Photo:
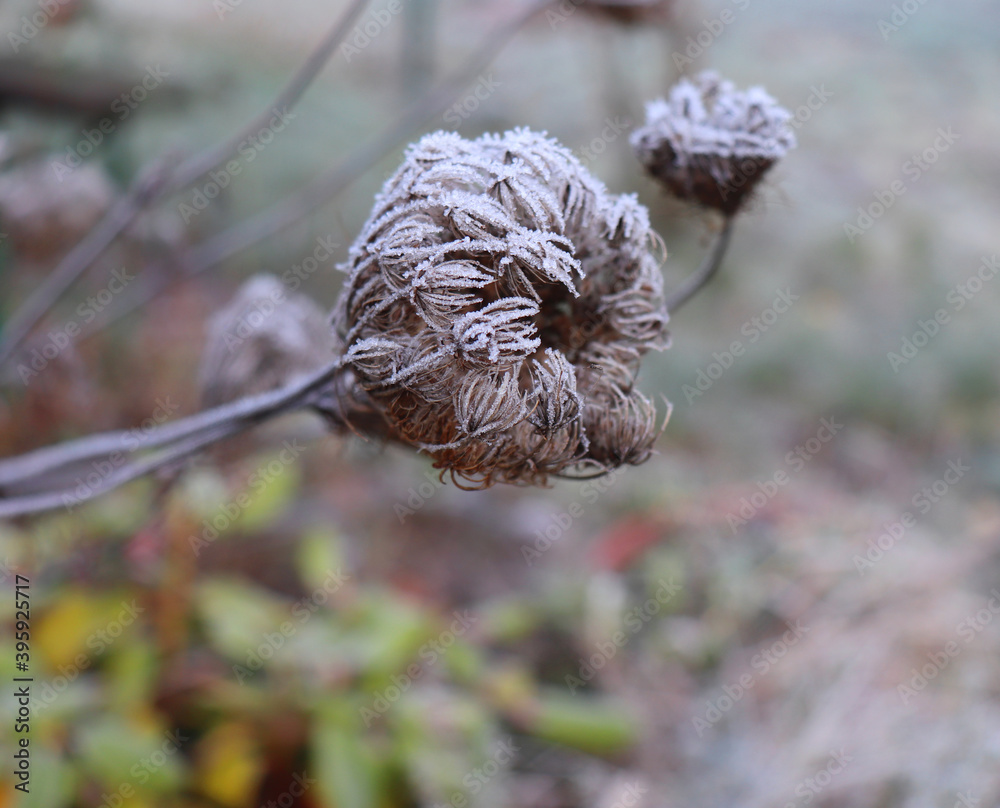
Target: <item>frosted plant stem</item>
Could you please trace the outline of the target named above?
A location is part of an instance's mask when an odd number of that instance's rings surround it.
[[[116,453],[134,455],[141,450],[160,447],[162,451],[140,459],[134,458],[110,475],[84,497],[73,496],[73,502],[84,501],[185,457],[209,445],[283,413],[310,406],[317,392],[331,384],[343,365],[339,358],[314,373],[276,390],[242,399],[153,429],[141,437],[128,430],[91,436],[0,461],[0,489],[6,488],[9,493],[0,492],[0,518],[39,512],[62,506],[68,491],[46,479],[47,475],[57,480],[80,462],[107,458]],[[12,496],[9,491],[30,488],[30,493]]]
[[[666,297],[666,306],[668,313],[672,314],[692,297],[711,280],[720,268],[730,241],[735,217],[727,217],[721,230],[716,236],[713,245],[696,272],[683,282],[680,287]]]

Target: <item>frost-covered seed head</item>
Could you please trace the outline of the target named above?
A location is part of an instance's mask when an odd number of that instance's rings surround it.
[[[288,292],[276,276],[261,274],[251,278],[242,285],[232,300],[209,319],[199,374],[202,401],[207,407],[216,406],[242,396],[269,391],[320,367],[329,360],[330,352],[339,350],[322,309],[308,296]]]
[[[435,132],[411,146],[400,168],[385,184],[343,267],[349,274],[334,319],[349,370],[362,395],[385,421],[384,436],[430,452],[437,467],[480,486],[496,482],[539,483],[570,470],[601,471],[647,459],[655,436],[652,403],[633,388],[640,357],[650,349],[665,347],[667,314],[663,306],[659,268],[650,250],[654,240],[645,208],[632,196],[610,194],[569,151],[544,135],[521,129],[468,141],[453,133]]]
[[[666,100],[660,99],[647,104],[645,125],[636,129],[629,140],[639,160],[650,174],[664,184],[669,192],[683,200],[696,202],[731,216],[743,205],[768,170],[796,144],[794,134],[788,124],[792,116],[759,86],[740,92],[731,82],[721,79],[715,72],[705,71],[692,80],[683,79],[674,86]]]

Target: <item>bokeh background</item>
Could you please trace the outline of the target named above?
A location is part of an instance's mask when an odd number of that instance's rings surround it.
[[[198,216],[184,215],[194,187],[154,206],[73,289],[26,347],[42,351],[50,333],[76,321],[86,335],[26,378],[9,362],[0,396],[0,454],[195,410],[206,322],[252,274],[286,272],[331,239],[337,254],[301,286],[326,309],[336,300],[342,258],[406,141],[440,127],[471,135],[523,125],[546,130],[576,151],[612,190],[639,193],[670,252],[663,270],[668,289],[695,268],[714,223],[666,198],[631,157],[627,134],[681,73],[712,67],[742,86],[762,84],[795,114],[799,146],[773,172],[738,227],[721,277],[672,320],[673,347],[644,361],[641,386],[675,404],[654,460],[602,482],[466,492],[440,483],[424,457],[326,434],[311,416],[291,417],[210,452],[191,467],[137,483],[76,511],[0,524],[4,586],[1,805],[372,808],[412,806],[853,806],[900,808],[1000,805],[1000,420],[997,416],[1000,280],[973,281],[996,262],[1000,213],[1000,10],[994,2],[677,0],[634,15],[563,3],[524,26],[485,72],[468,77],[452,108],[401,134],[399,146],[310,216],[192,278],[190,250],[346,161],[398,119],[402,109],[484,47],[519,9],[504,1],[374,0],[362,21],[385,20],[358,53],[338,50],[282,130]],[[0,311],[6,318],[151,161],[218,143],[267,105],[346,4],[311,0],[64,0],[10,0],[0,8]],[[13,573],[31,577],[33,695],[31,796],[13,792]],[[113,105],[151,75],[160,77],[135,106]],[[110,117],[113,129],[90,151],[84,133]],[[136,277],[107,299],[114,270]],[[166,289],[135,309],[141,291]],[[945,325],[922,326],[943,308]],[[73,152],[81,165],[60,173]]]

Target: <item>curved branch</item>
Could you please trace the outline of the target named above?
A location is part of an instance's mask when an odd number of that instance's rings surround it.
[[[720,268],[731,238],[734,221],[734,217],[726,217],[723,227],[716,236],[711,248],[696,272],[687,279],[672,293],[666,298],[666,306],[668,313],[672,315],[675,311],[690,299],[711,280]]]
[[[119,453],[130,457],[145,449],[162,447],[163,451],[141,459],[132,459],[101,482],[85,500],[98,495],[277,415],[313,405],[316,394],[327,389],[344,366],[339,358],[315,372],[275,390],[241,399],[152,429],[145,436],[137,437],[133,431],[120,431],[91,436],[0,461],[0,484],[6,491],[0,492],[0,517],[20,515],[58,507],[64,504],[62,496],[68,492],[59,484],[46,483],[45,475],[58,476],[80,463],[109,457]],[[28,491],[20,496],[11,496],[12,491]],[[80,497],[74,496],[74,501],[84,501]]]
[[[151,456],[134,461],[104,477],[97,485],[89,486],[82,493],[75,487],[11,497],[0,498],[0,518],[28,515],[64,507],[75,507],[160,468],[188,457],[211,444],[236,434],[246,428],[249,424],[231,423],[206,434],[198,435],[177,443]]]

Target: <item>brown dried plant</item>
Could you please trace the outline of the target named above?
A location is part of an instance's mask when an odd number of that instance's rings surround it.
[[[632,146],[647,169],[676,196],[719,210],[725,222],[702,266],[665,299],[655,249],[664,247],[634,195],[613,195],[566,149],[547,136],[522,128],[469,141],[454,133],[431,133],[409,148],[400,167],[384,186],[342,269],[349,274],[333,316],[333,333],[321,333],[309,301],[295,300],[235,347],[209,344],[203,369],[206,402],[235,401],[158,428],[128,450],[129,462],[87,493],[88,499],[283,413],[309,407],[324,414],[334,428],[404,444],[427,453],[460,487],[483,487],[498,482],[542,485],[552,476],[588,476],[649,459],[656,434],[654,404],[634,387],[642,355],[667,346],[667,317],[703,287],[721,265],[734,218],[766,171],[794,144],[787,113],[759,87],[742,93],[712,73],[676,84],[667,100],[649,104],[647,124],[633,133]],[[36,512],[66,504],[66,479],[83,464],[120,452],[126,433],[107,433],[0,461],[0,517]],[[270,281],[257,280],[214,320],[211,332],[224,342],[262,298],[277,294]],[[333,355],[322,367],[322,349]]]
[[[631,145],[642,165],[677,198],[698,203],[731,217],[743,206],[767,171],[795,145],[794,133],[788,124],[792,116],[760,86],[741,91],[714,72],[706,71],[691,79],[683,79],[674,86],[666,99],[658,99],[647,104],[646,123],[631,135]]]
[[[400,168],[386,183],[349,254],[348,278],[335,314],[335,326],[356,383],[385,421],[385,436],[428,452],[456,480],[479,487],[497,482],[537,484],[568,471],[599,472],[647,460],[656,435],[653,404],[633,386],[642,354],[666,346],[665,313],[658,262],[650,250],[659,241],[650,228],[646,211],[633,195],[612,195],[567,149],[540,133],[519,129],[470,141],[444,131],[428,135],[410,148]]]

